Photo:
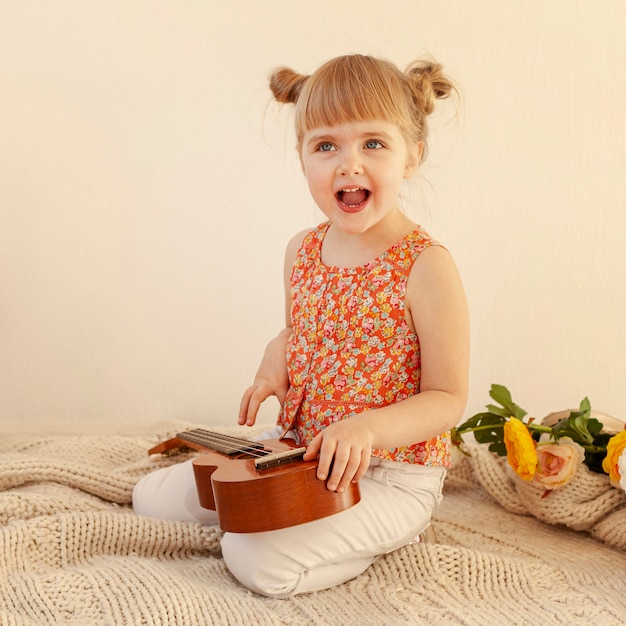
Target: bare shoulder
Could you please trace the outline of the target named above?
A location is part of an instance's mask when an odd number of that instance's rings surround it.
[[[430,246],[421,252],[412,267],[407,284],[406,301],[408,311],[415,328],[424,331],[424,324],[430,325],[434,318],[441,321],[447,320],[451,323],[459,323],[467,317],[467,306],[465,294],[460,275],[455,262],[448,250],[440,246]]]
[[[447,249],[439,245],[431,245],[421,252],[413,265],[409,278],[410,283],[426,281],[438,281],[446,276],[460,279],[456,264],[452,256]]]

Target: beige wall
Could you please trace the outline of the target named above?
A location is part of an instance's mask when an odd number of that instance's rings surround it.
[[[625,117],[626,3],[616,0],[447,1],[395,0],[236,1],[0,1],[0,431],[113,431],[174,418],[217,424],[233,424],[242,390],[250,383],[266,341],[282,326],[283,304],[281,276],[284,245],[292,233],[321,219],[309,198],[295,158],[289,116],[269,103],[265,77],[272,66],[286,64],[306,72],[337,53],[360,52],[384,56],[403,65],[425,51],[443,62],[463,87],[464,108],[457,124],[434,118],[430,158],[412,190],[414,216],[452,250],[465,280],[472,316],[472,381],[468,416],[484,407],[492,381],[508,385],[519,404],[538,415],[577,404],[587,394],[595,408],[626,418],[626,284]],[[263,412],[263,421],[273,420],[277,404],[271,401]]]

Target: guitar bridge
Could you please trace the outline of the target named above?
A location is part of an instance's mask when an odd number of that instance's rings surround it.
[[[301,459],[306,450],[306,446],[305,447],[297,448],[280,452],[269,454],[261,458],[256,459],[254,462],[256,470],[264,470],[276,467]]]

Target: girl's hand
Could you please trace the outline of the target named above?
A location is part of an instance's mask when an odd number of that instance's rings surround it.
[[[373,433],[366,424],[354,418],[333,423],[323,430],[311,441],[303,458],[306,462],[312,460],[319,456],[317,472],[317,478],[325,481],[328,477],[327,488],[332,491],[343,492],[349,487],[351,482],[355,482],[364,476],[369,466],[372,449]]]
[[[240,405],[238,424],[251,426],[255,423],[258,411],[262,402],[271,396],[276,396],[282,407],[289,387],[286,359],[286,350],[287,342],[291,333],[291,328],[287,327],[267,345],[264,355],[252,385],[244,392]]]
[[[288,383],[281,381],[282,384],[272,385],[270,381],[263,378],[257,377],[253,385],[244,392],[240,405],[238,424],[252,426],[255,422],[259,408],[262,402],[272,395],[276,396],[281,405],[283,405],[288,386]]]

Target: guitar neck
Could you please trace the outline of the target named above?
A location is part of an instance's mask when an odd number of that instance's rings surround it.
[[[217,451],[230,456],[258,452],[263,452],[264,446],[260,443],[214,432],[199,428],[177,434],[178,438],[188,443],[195,444],[196,449],[200,449]]]
[[[178,433],[175,437],[155,446],[148,451],[149,455],[155,454],[174,455],[180,452],[186,448],[190,448],[199,452],[216,451],[231,457],[239,456],[248,454],[254,456],[265,455],[265,447],[260,443],[241,438],[214,432],[200,428]]]

